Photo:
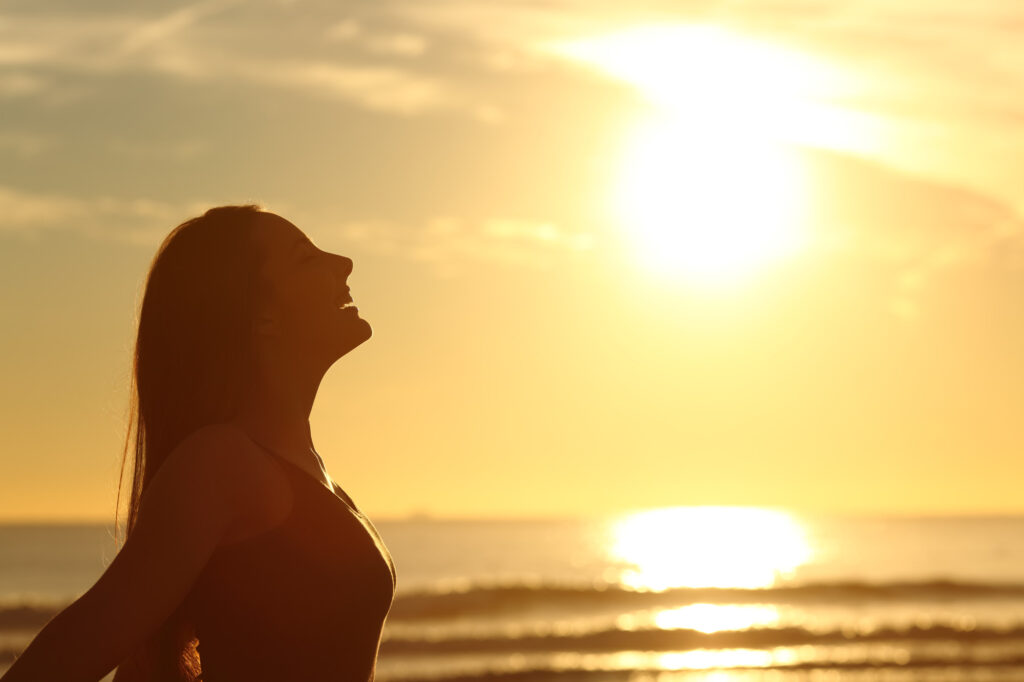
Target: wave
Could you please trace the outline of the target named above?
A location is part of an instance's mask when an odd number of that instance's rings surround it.
[[[916,626],[905,628],[878,628],[864,633],[845,629],[816,631],[798,627],[756,628],[711,632],[683,629],[669,630],[650,628],[632,630],[608,629],[590,633],[562,635],[531,635],[515,637],[388,637],[381,644],[381,654],[492,654],[548,652],[688,651],[700,649],[761,649],[783,646],[890,643],[954,642],[958,644],[986,643],[1015,641],[1024,646],[1024,624],[1009,628],[968,628],[951,625]]]
[[[771,588],[677,588],[660,591],[639,591],[615,585],[579,586],[548,584],[477,584],[455,589],[439,589],[398,592],[388,617],[389,621],[417,621],[500,615],[541,610],[565,611],[612,608],[625,610],[649,607],[673,607],[696,603],[727,604],[862,604],[870,602],[941,602],[979,600],[1024,599],[1024,583],[983,583],[936,580],[932,581],[873,583],[852,581],[779,586]],[[24,601],[0,605],[0,630],[40,628],[67,605]]]
[[[796,660],[760,666],[742,664],[702,667],[703,670],[726,669],[733,671],[774,669],[792,671],[896,668],[905,670],[941,666],[982,667],[1009,666],[1017,668],[1012,679],[1024,679],[1024,626],[1005,629],[967,629],[950,626],[886,628],[859,634],[842,631],[815,632],[801,628],[767,628],[709,633],[690,630],[610,630],[584,635],[501,638],[463,638],[433,639],[387,638],[381,643],[380,656],[393,661],[412,655],[417,660],[467,655],[478,661],[494,661],[483,665],[506,667],[511,659],[540,655],[555,655],[549,660],[556,661],[566,652],[586,657],[595,654],[695,652],[770,650],[783,648],[826,647],[810,660]],[[567,673],[576,682],[597,682],[598,677],[622,674],[622,668],[603,668],[591,659],[583,667],[579,661],[567,664],[563,658],[554,667],[550,665],[521,670],[485,669],[476,674],[434,675],[400,678],[402,682],[443,679],[447,682],[526,682],[556,677],[565,681]],[[874,644],[892,644],[906,649],[907,657],[898,663],[873,656],[837,656],[826,652],[830,646],[843,648]],[[23,651],[23,646],[0,646],[0,664],[10,664]],[[665,669],[637,663],[629,666],[629,673],[646,672],[666,673]],[[956,645],[937,649],[928,646],[938,643]],[[384,682],[398,682],[392,678],[379,677]]]
[[[861,679],[888,679],[997,680],[1020,680],[1024,669],[1024,656],[1014,656],[986,662],[969,660],[951,661],[945,659],[931,660],[925,657],[900,664],[866,661],[847,661],[827,663],[802,663],[768,668],[739,666],[724,668],[704,668],[693,670],[665,670],[658,668],[605,669],[597,668],[575,669],[558,669],[541,667],[518,670],[482,671],[474,674],[397,676],[377,676],[379,682],[633,682],[638,679],[654,679],[663,682],[692,680],[702,682],[718,678],[708,676],[720,670],[728,670],[729,680],[740,682],[748,679],[752,682],[764,682],[767,670],[773,673],[769,679],[781,680],[790,679],[776,675],[781,671],[803,673],[793,680],[817,679],[820,673],[832,680],[837,672],[866,672],[875,674]],[[890,677],[887,673],[896,673],[899,677]],[[915,677],[905,677],[909,673]]]
[[[394,603],[388,619],[416,620],[499,614],[545,608],[567,609],[596,607],[639,608],[654,606],[680,606],[696,603],[729,604],[830,604],[903,601],[922,602],[1024,598],[1024,583],[1002,584],[936,580],[930,581],[875,583],[850,581],[781,586],[769,588],[677,588],[661,591],[640,591],[613,585],[585,586],[505,584],[501,585],[477,585],[455,590],[423,590],[399,595]]]
[[[0,630],[17,630],[40,629],[61,610],[68,604],[41,604],[33,602],[22,603],[8,604],[0,606]]]
[[[436,659],[456,660],[462,657],[482,662],[485,668],[473,674],[446,675],[434,665],[435,675],[380,679],[384,682],[415,682],[422,679],[449,682],[527,682],[552,679],[567,680],[565,673],[571,674],[573,682],[597,682],[604,677],[622,675],[621,668],[604,668],[593,660],[626,653],[660,654],[669,652],[768,651],[814,649],[812,660],[778,661],[762,666],[740,664],[705,667],[701,669],[760,670],[771,669],[793,671],[896,668],[904,670],[941,666],[982,667],[1009,666],[1016,669],[1011,679],[1024,679],[1024,623],[1010,628],[972,628],[944,625],[883,628],[862,632],[843,630],[815,631],[798,627],[758,628],[707,633],[693,630],[611,629],[586,634],[507,637],[480,637],[418,638],[387,636],[381,643],[380,654],[385,660],[398,661],[405,657],[421,661]],[[549,659],[557,664],[523,670],[507,670],[508,661],[522,658]],[[11,664],[24,646],[0,645],[0,664]],[[878,654],[892,645],[907,653],[905,659],[895,663]],[[665,673],[663,668],[647,667],[641,662],[630,665],[630,673],[644,672]],[[841,655],[840,650],[852,651],[858,647],[867,655]],[[565,653],[577,655],[577,659],[566,663]],[[863,646],[881,645],[874,654]],[[568,665],[570,670],[558,669]]]

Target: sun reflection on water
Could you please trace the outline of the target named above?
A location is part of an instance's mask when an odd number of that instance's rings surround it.
[[[771,651],[748,649],[732,649],[710,650],[699,649],[682,652],[670,652],[658,655],[658,667],[663,670],[695,670],[717,668],[744,667],[770,667],[773,662]]]
[[[708,633],[729,630],[741,630],[753,627],[776,626],[780,620],[779,612],[776,607],[769,605],[749,605],[697,603],[678,608],[660,611],[653,618],[654,624],[660,629],[689,629]]]
[[[651,510],[630,515],[613,526],[610,553],[623,567],[618,578],[622,584],[632,588],[658,591],[677,587],[766,588],[774,585],[810,559],[812,552],[802,527],[791,515],[777,510],[740,507],[676,507]]]

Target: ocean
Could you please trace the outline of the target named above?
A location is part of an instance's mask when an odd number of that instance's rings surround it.
[[[817,517],[761,508],[679,507],[605,518],[561,520],[446,520],[423,518],[375,522],[397,565],[398,589],[385,629],[377,670],[379,682],[423,680],[626,682],[788,680],[1024,680],[1024,517]],[[4,525],[0,527],[0,671],[62,605],[88,589],[112,558],[114,547],[109,525]]]

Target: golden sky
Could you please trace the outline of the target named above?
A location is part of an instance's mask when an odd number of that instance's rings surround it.
[[[818,0],[808,3],[591,3],[560,6],[521,2],[344,3],[283,0],[84,4],[12,1],[0,8],[0,372],[0,519],[110,519],[127,407],[134,318],[147,266],[161,239],[174,225],[212,205],[256,201],[299,225],[320,247],[353,257],[352,293],[375,335],[327,373],[311,418],[315,442],[334,479],[372,515],[511,516],[598,514],[669,505],[769,505],[811,511],[901,514],[1023,512],[1024,433],[1017,415],[1024,408],[1023,165],[1024,49],[1011,27],[1022,11],[1011,2]]]

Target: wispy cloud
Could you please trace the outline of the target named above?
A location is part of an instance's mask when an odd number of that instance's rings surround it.
[[[890,302],[890,310],[899,317],[911,320],[921,313],[921,300],[926,294],[929,287],[951,272],[969,268],[987,269],[1000,262],[1020,266],[1020,257],[1024,254],[1024,220],[1007,210],[988,205],[976,218],[967,218],[965,225],[973,225],[973,229],[963,229],[959,235],[938,239],[905,261]]]
[[[405,57],[418,57],[424,54],[429,46],[429,42],[425,36],[406,32],[383,32],[369,31],[360,23],[352,19],[346,19],[328,28],[325,35],[331,42],[353,44],[372,53]]]
[[[13,20],[5,17],[6,21],[0,22],[0,34],[4,39],[0,44],[0,66],[19,66],[43,62],[52,57],[52,49],[41,42],[33,42],[30,37],[21,32],[26,23],[33,24],[24,20]]]
[[[108,87],[119,76],[165,79],[213,89],[227,83],[339,102],[368,111],[404,116],[444,111],[495,123],[508,114],[490,101],[514,106],[511,99],[525,92],[548,98],[561,83],[596,82],[542,48],[553,41],[598,35],[645,22],[712,22],[784,43],[824,58],[855,62],[869,74],[885,68],[893,73],[863,81],[864,89],[849,96],[866,110],[915,115],[926,109],[935,118],[978,115],[982,109],[1007,122],[1024,101],[1016,85],[1024,73],[1024,50],[1014,46],[1018,36],[987,14],[943,2],[945,17],[921,3],[912,8],[877,2],[839,3],[719,3],[709,9],[666,2],[627,4],[599,0],[586,7],[516,0],[494,3],[448,0],[427,3],[376,3],[339,7],[328,4],[205,0],[160,14],[140,7],[124,13],[82,12],[74,15],[33,11],[0,12],[0,96],[23,100],[51,93],[74,81],[76,87]],[[878,168],[854,171],[851,164],[832,181],[857,200],[838,198],[825,239],[904,269],[906,291],[923,291],[938,274],[1014,242],[1019,219],[1003,196],[954,192],[962,177],[948,174],[945,186]],[[542,221],[427,219],[417,228],[373,225],[374,239],[427,262],[474,258],[497,260],[561,252],[575,254],[580,237],[562,225]],[[103,209],[96,201],[53,196],[53,206],[39,205],[46,197],[5,188],[4,201],[17,209],[22,224],[41,228],[100,213],[142,217],[132,202],[115,202]],[[126,142],[113,144],[114,152],[133,158],[193,159],[205,152],[202,143],[143,148]],[[28,158],[44,147],[10,133],[0,139],[0,151]],[[992,169],[991,159],[1010,153],[993,148],[974,165]],[[1018,135],[1002,139],[1008,151],[1021,144]],[[171,223],[184,212],[165,204]],[[515,216],[516,206],[501,206],[494,211]],[[970,23],[984,14],[991,19],[985,26]],[[972,140],[987,134],[983,127],[971,131]],[[352,223],[353,235],[372,228]],[[588,114],[583,103],[572,114]]]
[[[466,264],[483,262],[536,269],[547,269],[556,266],[567,257],[584,256],[596,247],[597,238],[595,234],[568,230],[552,222],[510,218],[495,218],[473,221],[450,216],[438,216],[416,226],[401,225],[384,221],[350,222],[336,229],[333,234],[348,243],[357,243],[370,250],[425,264],[441,277],[455,276]]]
[[[258,62],[253,60],[238,62],[227,69],[248,80],[282,88],[295,89],[317,96],[344,100],[372,110],[407,115],[432,110],[452,108],[461,103],[459,97],[440,79],[420,75],[407,70],[382,66],[350,66],[327,62]]]
[[[348,42],[360,36],[363,32],[363,28],[360,23],[352,19],[346,19],[329,26],[325,32],[327,39],[334,42]]]
[[[413,226],[386,220],[349,221],[338,227],[325,229],[328,238],[359,246],[371,252],[388,255],[401,260],[422,263],[440,277],[456,276],[467,264],[490,263],[535,269],[549,269],[565,262],[566,257],[584,257],[596,247],[599,238],[595,234],[570,230],[548,221],[496,217],[478,221],[440,215]],[[125,242],[152,248],[178,223],[204,211],[220,202],[200,201],[173,203],[142,198],[86,198],[32,191],[0,185],[0,234],[31,239],[44,232],[75,232],[97,239]],[[288,215],[302,214],[277,201],[271,209]],[[235,203],[244,203],[250,199],[240,198]],[[310,223],[331,221],[311,219]]]
[[[462,39],[470,38],[476,44],[529,49],[552,41],[597,34],[621,26],[625,22],[651,21],[659,14],[638,5],[634,7],[608,4],[595,5],[585,12],[567,5],[524,2],[481,3],[470,0],[449,0],[441,3],[421,4],[407,4],[393,10],[396,15],[428,31],[457,36]]]
[[[141,141],[121,138],[113,138],[110,142],[109,147],[110,151],[117,155],[136,160],[186,162],[200,157],[210,149],[210,145],[204,141],[196,139],[168,140],[170,141],[152,140]]]
[[[422,56],[429,47],[428,37],[407,31],[373,30],[353,21],[334,25],[323,42],[309,41],[291,46],[270,21],[254,21],[252,15],[235,25],[228,25],[229,10],[240,4],[237,0],[214,0],[193,4],[157,18],[6,16],[0,24],[0,96],[43,95],[55,85],[49,74],[74,74],[81,85],[94,75],[96,88],[111,76],[140,74],[212,84],[231,82],[296,91],[313,97],[333,99],[374,111],[405,115],[443,109],[483,120],[494,121],[486,106],[457,83],[408,59]],[[360,48],[358,55],[340,57],[332,46],[338,40],[351,42]],[[400,67],[393,58],[403,58]]]
[[[808,218],[816,236],[817,253],[823,258],[838,256],[876,264],[893,273],[890,309],[900,317],[912,318],[920,309],[931,288],[940,285],[945,275],[973,267],[988,267],[1007,263],[1006,254],[1024,252],[1024,219],[1007,203],[977,190],[891,169],[880,163],[829,152],[806,150],[811,185],[809,189],[813,202]]]
[[[36,192],[0,185],[0,234],[16,235],[25,238],[33,238],[43,231],[72,231],[97,239],[127,242],[151,247],[156,245],[176,223],[202,212],[212,204],[205,202],[193,202],[182,206],[143,198],[129,199],[108,197],[84,198],[51,193]]]
[[[11,153],[20,158],[29,158],[36,157],[44,151],[55,146],[55,140],[51,137],[25,132],[10,131],[0,131],[0,153]]]
[[[131,29],[114,51],[118,57],[124,57],[138,52],[147,47],[165,42],[203,19],[236,5],[240,4],[240,0],[209,0],[180,8],[154,20],[143,21]]]
[[[46,87],[46,81],[41,77],[23,72],[13,71],[14,72],[0,73],[0,97],[4,97],[8,98],[30,96],[44,91]]]

